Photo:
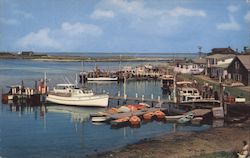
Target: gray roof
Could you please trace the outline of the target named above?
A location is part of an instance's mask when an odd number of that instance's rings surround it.
[[[237,57],[245,67],[247,70],[250,70],[250,55],[238,55]]]
[[[236,56],[232,54],[212,54],[214,55],[210,55],[205,58],[208,59],[224,59],[233,58]]]
[[[192,58],[193,63],[200,64],[206,64],[206,59],[204,58],[194,58],[193,60]]]
[[[225,69],[229,67],[228,66],[232,63],[224,63],[226,64],[214,65],[210,66],[212,67],[221,68]]]

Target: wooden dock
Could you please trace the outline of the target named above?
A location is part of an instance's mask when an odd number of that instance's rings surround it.
[[[149,112],[154,112],[158,110],[164,111],[168,110],[165,108],[148,108],[146,111],[145,109],[139,110],[132,112],[118,113],[109,115],[109,118],[112,119],[117,119],[126,117],[135,116],[141,116],[146,113]]]
[[[212,112],[210,109],[195,109],[188,112],[189,114],[191,112],[192,113],[197,117],[202,117]]]

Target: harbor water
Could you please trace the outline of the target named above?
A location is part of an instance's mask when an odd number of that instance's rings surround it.
[[[77,107],[54,105],[30,106],[26,104],[13,104],[15,103],[4,104],[0,103],[0,157],[6,158],[19,157],[33,158],[40,157],[83,157],[89,155],[119,148],[139,141],[145,139],[179,131],[202,131],[211,127],[208,125],[195,126],[189,125],[179,125],[172,123],[167,123],[159,121],[154,121],[141,124],[140,128],[125,127],[114,129],[108,124],[93,124],[89,119],[89,114],[106,109]],[[47,76],[50,88],[57,83],[64,83],[67,81],[75,82],[75,76],[82,70],[80,62],[49,62],[26,60],[0,60],[0,86],[6,93],[7,89],[6,86],[16,84],[21,84],[22,79],[25,86],[30,86],[34,87],[34,80],[42,79],[45,72]],[[138,97],[144,96],[146,98],[155,97],[166,98],[161,91],[161,85],[160,81],[132,81],[126,83],[126,93],[128,96],[135,97],[137,92]],[[87,83],[86,86],[97,92],[107,92],[111,95],[117,95],[119,91],[122,96],[124,92],[124,83]],[[97,65],[102,69],[107,69],[114,70],[119,68],[119,62],[104,62],[96,63],[87,61],[84,65],[84,70],[91,70]],[[146,62],[136,63],[123,62],[121,66],[134,66],[140,64],[147,64]],[[110,101],[109,106],[113,107],[117,106],[117,101]]]

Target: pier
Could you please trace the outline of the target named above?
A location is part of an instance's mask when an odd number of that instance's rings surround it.
[[[145,109],[139,110],[133,112],[129,112],[121,113],[112,114],[108,117],[111,119],[117,119],[126,117],[135,116],[141,116],[146,113],[149,112],[154,112],[158,110],[164,111],[168,110],[165,108],[150,108],[146,110]]]

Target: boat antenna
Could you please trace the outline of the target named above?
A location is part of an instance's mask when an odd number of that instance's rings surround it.
[[[69,85],[70,83],[69,79],[65,76],[64,77],[65,81],[68,82]]]
[[[119,68],[119,73],[121,70],[121,55],[120,53],[120,57]]]
[[[75,85],[77,88],[78,83],[77,76],[77,72],[75,75]]]

